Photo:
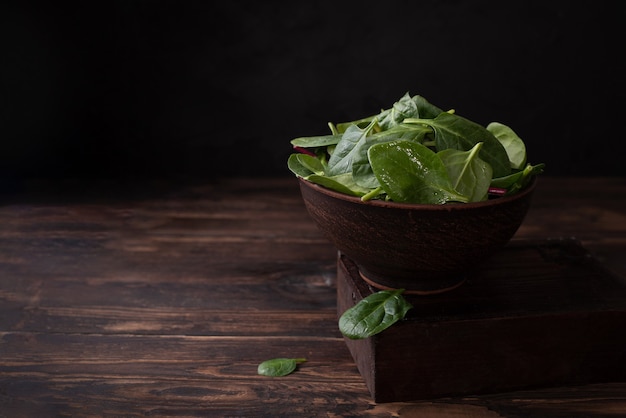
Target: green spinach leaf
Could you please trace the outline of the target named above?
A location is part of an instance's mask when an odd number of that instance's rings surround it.
[[[315,157],[305,154],[291,154],[288,160],[288,166],[291,171],[299,177],[325,187],[348,195],[360,197],[372,191],[357,185],[354,181],[351,173],[346,173],[334,176],[326,176],[324,172],[325,167],[320,160]]]
[[[479,156],[485,161],[491,165],[494,175],[498,177],[510,174],[511,170],[511,164],[505,149],[495,136],[484,127],[463,117],[447,112],[443,112],[433,119],[405,119],[404,123],[413,123],[424,124],[432,127],[435,133],[435,141],[437,150],[452,149],[467,151],[474,147],[479,141],[484,143]]]
[[[356,125],[363,128],[369,124],[372,120],[376,119],[380,122],[373,128],[374,133],[386,130],[402,122],[402,118],[426,118],[433,119],[439,114],[443,112],[443,110],[427,101],[424,97],[417,95],[411,97],[407,91],[391,108],[381,110],[380,113],[349,122],[343,122],[331,127],[332,133],[343,132],[351,125]],[[408,102],[413,100],[413,104]]]
[[[433,119],[440,114],[443,113],[443,110],[427,101],[425,98],[419,95],[416,95],[411,98],[416,104],[418,111],[417,118]]]
[[[297,365],[306,361],[306,359],[302,358],[277,358],[264,361],[258,365],[257,371],[259,375],[274,377],[278,377],[285,376],[292,373],[296,369]]]
[[[363,339],[379,333],[405,317],[406,313],[413,307],[402,295],[403,289],[381,291],[374,293],[358,302],[358,303],[344,312],[339,319],[339,328],[342,334],[351,339]]]
[[[291,171],[295,174],[300,177],[306,178],[312,174],[323,175],[324,173],[324,167],[321,161],[317,158],[306,154],[291,154],[288,160],[288,166]]]
[[[378,117],[380,126],[384,130],[388,130],[398,125],[404,121],[404,119],[412,117],[418,117],[418,110],[416,102],[413,100],[407,92],[403,97],[394,104],[390,111],[384,112]]]
[[[546,165],[542,163],[535,165],[527,164],[525,168],[514,173],[508,176],[493,179],[491,183],[491,187],[501,188],[507,190],[506,194],[509,195],[522,189],[530,180],[534,176],[542,173],[545,166]]]
[[[365,188],[363,188],[354,182],[353,177],[351,173],[346,173],[333,176],[328,176],[312,174],[304,178],[314,183],[325,187],[348,195],[360,197],[370,192],[372,190]]]
[[[433,133],[431,128],[419,125],[410,125],[405,124],[395,126],[389,130],[376,133],[367,137],[355,147],[352,164],[352,169],[354,180],[358,185],[368,188],[376,188],[380,185],[371,167],[368,155],[369,148],[374,145],[399,140],[405,140],[422,143],[428,134]]]
[[[452,184],[455,190],[461,194],[469,197],[469,202],[475,202],[487,200],[492,178],[492,170],[491,166],[481,159],[478,155],[483,143],[477,143],[470,151],[462,151],[450,149],[443,150],[438,153],[446,168]]]
[[[526,159],[527,157],[525,145],[521,138],[509,127],[499,122],[492,122],[485,127],[489,131],[497,138],[504,147],[513,169],[521,169],[526,163]]]
[[[307,148],[324,147],[337,144],[341,140],[342,136],[340,133],[335,135],[314,136],[310,137],[301,137],[293,139],[289,142],[294,146],[299,146],[297,147]]]
[[[392,201],[408,203],[440,204],[450,201],[468,202],[469,197],[458,193],[451,184],[446,168],[438,155],[427,147],[421,144],[403,140],[373,145],[368,152],[369,160],[373,170],[380,184]]]
[[[352,173],[352,164],[354,159],[358,152],[358,144],[362,143],[373,128],[377,122],[374,119],[364,130],[355,125],[348,127],[341,139],[337,144],[335,149],[328,162],[328,175],[335,175],[347,173]]]

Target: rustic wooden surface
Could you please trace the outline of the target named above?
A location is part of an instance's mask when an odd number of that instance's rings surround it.
[[[396,403],[374,403],[337,328],[336,297],[336,253],[307,217],[294,178],[278,179],[231,179],[138,196],[107,196],[88,193],[82,196],[13,196],[0,201],[0,417],[130,417],[134,416],[319,417],[626,417],[626,382],[540,389],[530,391]],[[515,238],[575,237],[606,267],[626,278],[626,178],[561,179],[542,177],[530,212]],[[307,357],[295,373],[278,379],[256,375],[259,362],[273,357]]]

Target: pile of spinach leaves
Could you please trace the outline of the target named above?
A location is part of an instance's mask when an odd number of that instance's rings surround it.
[[[544,164],[532,165],[528,163],[525,144],[513,130],[504,124],[493,122],[486,127],[455,114],[453,110],[443,111],[420,95],[410,96],[408,92],[389,108],[382,110],[379,114],[354,121],[335,124],[329,123],[331,134],[327,135],[296,138],[290,141],[296,151],[288,157],[288,168],[297,176],[331,189],[366,200],[379,199],[405,203],[442,204],[449,202],[475,202],[487,200],[490,195],[503,195],[515,193],[524,187],[533,176],[543,172]]]

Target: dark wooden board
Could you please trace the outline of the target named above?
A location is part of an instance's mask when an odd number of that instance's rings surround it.
[[[608,271],[574,240],[547,240],[543,241],[514,241],[499,253],[473,278],[454,290],[442,294],[426,296],[404,295],[414,307],[403,321],[366,340],[345,340],[376,402],[405,401],[482,393],[491,393],[559,385],[620,381],[626,380],[626,283],[623,279]],[[346,257],[338,254],[338,315],[376,291],[360,278],[356,265]]]

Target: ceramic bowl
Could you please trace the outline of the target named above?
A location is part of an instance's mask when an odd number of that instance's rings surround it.
[[[334,245],[339,252],[349,258],[358,266],[361,277],[371,285],[379,289],[404,289],[408,292],[421,294],[438,293],[451,290],[460,285],[478,269],[497,251],[509,242],[520,226],[529,209],[536,182],[536,177],[522,190],[513,195],[494,198],[483,202],[467,203],[450,203],[442,205],[410,204],[372,200],[363,203],[359,198],[346,195],[299,178],[301,194],[309,214],[324,234]]]

